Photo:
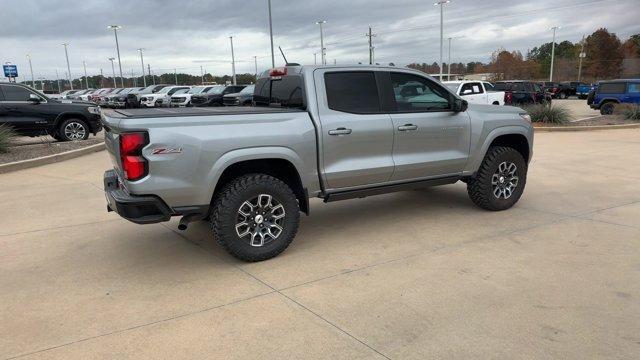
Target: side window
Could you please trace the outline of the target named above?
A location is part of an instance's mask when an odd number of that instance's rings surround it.
[[[474,92],[474,94],[480,94],[484,93],[484,91],[480,83],[472,83],[472,88]]]
[[[473,88],[472,83],[467,83],[463,84],[460,90],[460,95],[472,95],[474,92]]]
[[[487,92],[488,91],[495,91],[495,88],[493,84],[486,82],[483,83],[483,84]]]
[[[328,107],[333,110],[354,113],[359,113],[363,114],[372,113],[377,113],[381,111],[380,101],[374,73],[370,71],[363,71],[359,72],[343,72],[325,73],[325,84],[328,102]]]
[[[4,101],[5,98],[4,97],[3,90],[4,88],[5,87],[0,85],[0,101]]]
[[[628,92],[631,93],[640,93],[640,83],[629,83],[628,86]],[[1,100],[1,96],[0,98]]]
[[[533,85],[533,91],[537,92],[541,92],[542,90],[542,89],[539,84],[535,83],[531,85]]]
[[[619,94],[625,92],[626,84],[624,83],[605,83],[600,85],[598,93],[602,93]]]
[[[391,80],[398,112],[413,112],[447,110],[451,108],[450,101],[450,93],[434,82],[426,78],[411,74],[403,73],[391,73]]]
[[[2,88],[5,97],[5,101],[28,101],[30,96],[31,92],[26,89],[19,86],[5,85]]]

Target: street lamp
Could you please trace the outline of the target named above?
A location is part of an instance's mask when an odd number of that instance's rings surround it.
[[[35,84],[33,70],[32,65],[31,56],[32,55],[28,54],[26,56],[29,62],[30,69],[32,82],[32,86],[35,90],[36,89]]]
[[[271,52],[272,68],[275,68],[274,47],[273,40],[272,19],[271,0],[268,0],[268,6],[269,22],[270,42],[271,48]]]
[[[230,36],[231,51],[232,63],[232,77],[233,85],[236,85],[236,81],[235,62],[234,52],[233,41],[233,36]]]
[[[448,62],[447,81],[449,81],[451,80],[450,75],[451,77],[451,40],[456,39],[464,38],[466,36],[460,36],[456,37],[448,37]]]
[[[62,46],[64,46],[66,59],[67,65],[67,74],[68,80],[70,84],[70,89],[73,90],[73,84],[71,78],[71,74],[69,62],[68,52],[67,48],[69,45],[69,43],[62,43]]]
[[[83,61],[84,74],[85,78],[86,89],[88,90],[89,89],[87,73],[86,68],[86,61]]]
[[[116,77],[114,63],[115,58],[113,57],[111,57],[107,59],[110,61],[111,61],[113,77],[114,88],[117,88],[116,79]]]
[[[322,65],[326,65],[326,61],[325,56],[326,56],[325,51],[323,36],[323,24],[327,23],[326,22],[326,20],[321,20],[316,22],[316,24],[318,24],[320,28],[320,34],[321,54],[321,61]]]
[[[142,74],[144,87],[146,87],[147,86],[145,72],[144,64],[143,55],[144,48],[140,48],[136,50],[140,53],[141,64],[142,68]]]
[[[113,30],[114,30],[115,40],[116,42],[117,54],[119,66],[119,71],[121,79],[121,85],[124,89],[124,83],[120,56],[118,38],[117,33],[118,29],[120,29],[123,27],[120,25],[108,25],[107,28]]]
[[[556,30],[561,29],[561,27],[559,26],[554,26],[549,29],[553,31],[552,46],[551,58],[550,71],[550,76],[549,81],[552,82],[553,80],[554,57],[555,53],[555,42]]]
[[[439,80],[442,81],[443,73],[443,6],[446,4],[450,3],[450,0],[442,0],[444,1],[439,1],[433,4],[436,6],[440,6],[440,61],[439,76]]]

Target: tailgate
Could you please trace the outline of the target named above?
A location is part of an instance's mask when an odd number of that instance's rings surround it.
[[[119,143],[118,125],[122,119],[118,118],[111,117],[108,112],[102,112],[102,122],[104,130],[105,143],[105,147],[110,157],[112,163],[118,175],[122,178],[122,171],[120,162]]]

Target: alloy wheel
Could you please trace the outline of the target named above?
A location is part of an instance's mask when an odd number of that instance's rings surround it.
[[[76,122],[69,122],[64,128],[64,133],[66,138],[70,140],[80,140],[84,138],[86,134],[86,130],[84,125],[80,123]]]
[[[269,194],[261,194],[249,200],[243,202],[238,209],[235,229],[239,238],[248,240],[250,245],[256,247],[260,247],[278,238],[283,233],[283,225],[286,213],[283,205],[279,201]]]
[[[496,171],[492,176],[491,181],[493,195],[499,199],[501,198],[506,199],[510,198],[514,191],[518,185],[519,179],[517,171],[517,166],[512,162],[501,162]]]

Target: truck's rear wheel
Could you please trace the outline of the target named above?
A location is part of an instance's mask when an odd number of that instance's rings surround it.
[[[62,141],[73,141],[84,140],[88,139],[89,135],[89,129],[85,122],[81,120],[77,119],[68,119],[63,121],[59,128],[57,140]]]
[[[603,104],[602,104],[600,108],[600,111],[601,115],[610,115],[614,113],[615,107],[615,103],[611,102],[607,102]]]
[[[509,147],[490,147],[475,177],[469,179],[467,186],[468,195],[475,204],[483,209],[495,211],[504,210],[510,208],[518,201],[522,194],[526,183],[527,165],[524,159],[520,153],[514,149]]]
[[[296,197],[291,189],[282,181],[269,175],[259,174],[248,174],[237,178],[226,184],[214,200],[213,211],[210,221],[214,237],[225,250],[238,259],[252,262],[265,260],[276,256],[287,248],[296,235],[299,223],[299,207]]]

